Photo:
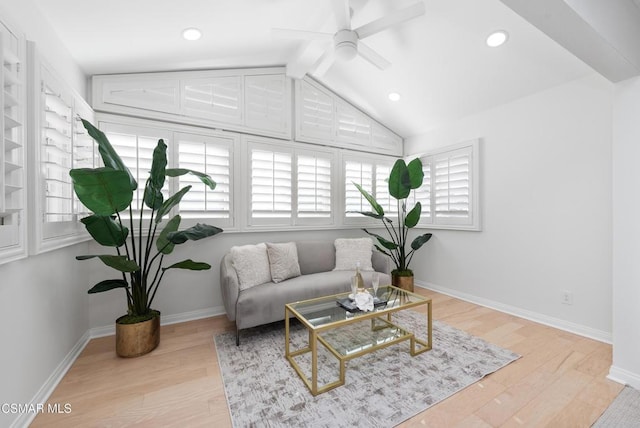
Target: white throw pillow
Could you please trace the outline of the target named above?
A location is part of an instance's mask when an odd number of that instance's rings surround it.
[[[271,273],[271,278],[274,283],[278,283],[290,278],[300,276],[301,274],[298,258],[297,249],[295,242],[291,242],[287,243],[266,243]]]
[[[355,270],[357,262],[360,262],[360,267],[361,271],[373,271],[372,262],[372,254],[373,244],[371,238],[359,238],[355,239],[336,239],[334,243],[336,251],[336,265],[334,270]]]
[[[238,275],[240,290],[244,290],[257,285],[271,282],[271,276],[268,256],[267,255],[267,246],[263,243],[255,245],[233,246],[230,251],[232,258],[232,263]]]

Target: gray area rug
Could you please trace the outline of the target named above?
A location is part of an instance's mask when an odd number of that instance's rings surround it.
[[[626,386],[596,422],[591,426],[597,428],[635,428],[640,427],[640,391],[628,386]]]
[[[408,341],[347,361],[346,384],[314,398],[284,356],[284,322],[276,323],[243,331],[239,348],[235,344],[235,333],[217,334],[214,338],[231,417],[234,427],[391,427],[398,424],[519,358],[516,354],[440,322],[433,321],[433,350],[410,357]],[[319,377],[322,385],[338,378],[338,364],[336,359],[319,344],[319,368]],[[393,315],[395,322],[426,336],[426,316],[412,311],[404,311]],[[292,342],[295,349],[306,346],[308,335],[302,324],[292,322]],[[310,373],[310,359],[304,354],[296,359],[306,373]],[[353,328],[363,328],[363,323],[354,323]]]

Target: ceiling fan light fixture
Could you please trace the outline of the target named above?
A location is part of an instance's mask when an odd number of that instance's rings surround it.
[[[348,30],[341,30],[336,33],[334,37],[334,46],[335,56],[342,60],[347,61],[351,60],[356,57],[358,53],[357,46],[358,36],[354,31]]]
[[[508,34],[507,32],[503,30],[499,30],[492,33],[487,37],[486,42],[487,46],[492,47],[497,47],[503,45],[508,39]]]
[[[198,40],[201,38],[202,34],[200,30],[192,27],[193,28],[187,28],[182,32],[182,36],[185,40],[192,41]]]

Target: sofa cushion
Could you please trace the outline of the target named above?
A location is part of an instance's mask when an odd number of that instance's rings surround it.
[[[350,291],[350,279],[354,271],[331,271],[299,276],[277,284],[271,283],[258,285],[241,293],[238,299],[236,307],[236,324],[239,329],[247,328],[284,319],[284,304],[344,292]],[[385,274],[380,274],[380,285],[390,285],[390,277]],[[372,272],[364,272],[363,275],[366,287],[370,287]]]
[[[355,270],[357,263],[360,263],[360,271],[372,271],[373,269],[371,260],[373,245],[371,238],[366,238],[344,239],[340,238],[335,240],[336,260],[335,270]]]
[[[335,250],[334,243],[329,241],[300,241],[296,243],[301,274],[305,275],[314,273],[332,271],[335,266]]]
[[[286,243],[266,243],[267,251],[270,266],[271,276],[272,283],[278,283],[290,278],[296,277],[301,275],[296,245],[295,241]]]
[[[233,266],[237,273],[238,277],[240,290],[245,290],[257,285],[271,282],[271,275],[269,261],[267,254],[267,246],[263,243],[255,245],[233,246],[230,251],[232,258]]]

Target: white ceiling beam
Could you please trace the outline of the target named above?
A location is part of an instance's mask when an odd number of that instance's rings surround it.
[[[613,82],[617,82],[640,75],[640,9],[630,0],[514,0],[499,0],[506,5],[609,80]]]

